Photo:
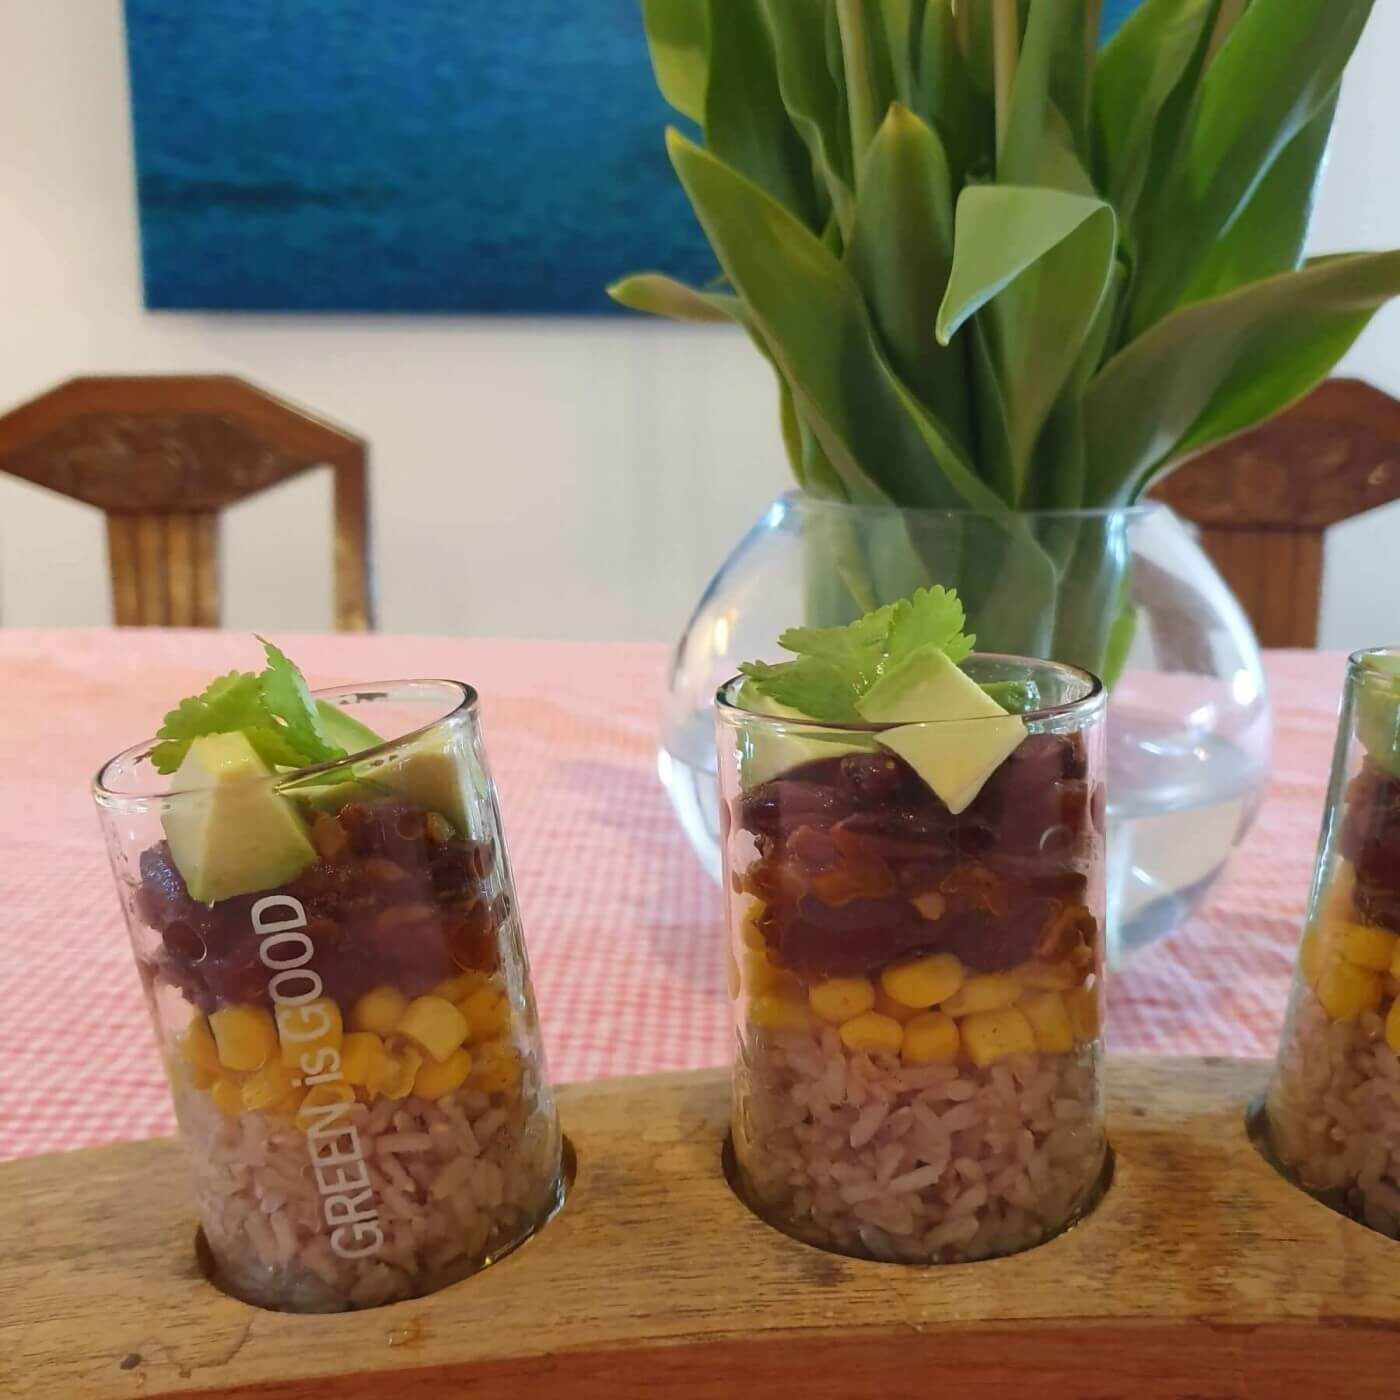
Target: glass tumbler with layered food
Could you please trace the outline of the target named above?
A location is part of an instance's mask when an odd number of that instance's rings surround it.
[[[931,588],[839,629],[793,628],[778,639],[792,661],[750,665],[718,693],[718,732],[737,1053],[731,1135],[739,1188],[754,1210],[783,1230],[825,1248],[874,1259],[925,1263],[973,1260],[1027,1249],[1063,1229],[1095,1202],[1107,1163],[1100,1085],[1103,836],[1102,685],[1088,673],[1053,663],[974,653],[956,594]]]
[[[501,827],[470,687],[445,680],[380,683],[310,694],[297,668],[266,643],[266,669],[223,676],[169,713],[156,738],[120,754],[99,773],[94,790],[141,977],[169,1078],[214,1279],[227,1291],[261,1306],[302,1312],[359,1308],[419,1295],[469,1274],[519,1243],[551,1216],[561,1200],[561,1148]]]
[[[1400,647],[1359,653],[1350,657],[1308,916],[1299,950],[1290,1005],[1261,1124],[1271,1154],[1304,1188],[1341,1211],[1394,1238],[1400,1238]]]

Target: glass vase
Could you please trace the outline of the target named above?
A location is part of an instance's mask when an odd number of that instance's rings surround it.
[[[717,880],[720,872],[720,833],[711,727],[711,696],[742,660],[784,660],[776,637],[794,624],[837,625],[931,583],[958,588],[981,649],[1061,660],[1103,674],[1109,682],[1107,932],[1110,963],[1176,927],[1203,899],[1253,820],[1269,771],[1271,725],[1264,673],[1256,640],[1237,602],[1187,529],[1167,507],[1155,504],[1114,511],[1031,512],[1005,520],[968,512],[922,511],[825,501],[794,492],[777,498],[734,550],[703,594],[673,656],[658,759],[660,774],[696,854]]]
[[[247,751],[241,734],[210,740],[225,781],[177,791],[145,761],[153,741],[128,749],[99,772],[95,797],[149,1010],[170,1083],[213,1278],[225,1291],[260,1306],[293,1312],[368,1307],[429,1292],[475,1271],[518,1244],[548,1219],[561,1202],[561,1146],[495,794],[486,764],[474,691],[451,681],[368,684],[318,693],[376,733],[402,736],[334,764],[268,776],[238,776]]]
[[[880,1260],[930,1264],[978,1259],[1029,1249],[1066,1227],[1098,1198],[1106,1154],[1100,1084],[1100,1029],[1103,986],[1103,690],[1094,676],[1050,663],[979,654],[965,667],[975,680],[1034,679],[1045,707],[1024,716],[912,725],[838,725],[776,718],[745,711],[735,681],[719,692],[717,725],[730,950],[730,987],[737,1033],[731,1140],[738,1189],[754,1210],[780,1229],[829,1250]],[[943,800],[905,758],[913,742],[981,748],[985,740],[1005,756],[970,801]]]
[[[1306,1191],[1391,1238],[1400,1238],[1400,648],[1356,653],[1349,660],[1330,784],[1305,929],[1300,945],[1289,1009],[1261,1123],[1266,1150]]]

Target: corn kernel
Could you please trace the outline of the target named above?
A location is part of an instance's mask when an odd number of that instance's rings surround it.
[[[973,976],[964,981],[955,995],[940,1003],[942,1010],[951,1015],[957,1016],[994,1011],[1010,1006],[1022,995],[1023,987],[1014,976],[1003,973],[991,973]]]
[[[797,1031],[810,1030],[813,1026],[813,1018],[806,1004],[771,993],[766,993],[751,998],[748,1007],[748,1020],[751,1025],[762,1029],[778,1031]]]
[[[366,993],[357,1000],[351,1011],[351,1024],[355,1030],[371,1032],[383,1038],[393,1034],[408,1004],[407,998],[396,988],[385,984]]]
[[[919,1009],[906,1006],[892,998],[880,986],[875,988],[875,999],[872,1009],[879,1014],[890,1017],[904,1024],[921,1014]]]
[[[458,1048],[445,1060],[439,1063],[430,1059],[424,1062],[414,1079],[413,1090],[415,1095],[428,1099],[437,1099],[460,1088],[467,1078],[472,1065],[472,1057],[467,1050]]]
[[[209,1024],[217,1049],[220,1064],[227,1069],[247,1071],[259,1069],[278,1048],[277,1033],[272,1017],[266,1009],[249,1005],[236,1005],[220,1008],[210,1015]]]
[[[263,1067],[252,1073],[241,1083],[241,1104],[245,1110],[254,1111],[270,1109],[292,1094],[295,1089],[293,1071],[277,1059],[270,1059]]]
[[[974,1012],[966,1016],[960,1027],[963,1044],[974,1064],[984,1068],[1010,1055],[1031,1053],[1036,1049],[1035,1037],[1031,1024],[1024,1014],[1014,1007],[1003,1006],[997,1009]]]
[[[469,996],[488,981],[487,975],[477,970],[470,970],[444,980],[431,989],[431,994],[456,1003]]]
[[[1382,994],[1381,980],[1378,973],[1338,958],[1328,963],[1318,980],[1316,993],[1326,1012],[1333,1020],[1346,1022],[1357,1019],[1364,1012],[1376,1009],[1380,1002]]]
[[[355,1094],[353,1087],[343,1082],[334,1082],[312,1086],[303,1097],[295,1115],[296,1125],[303,1133],[325,1121],[326,1116],[312,1111],[334,1105],[354,1102]]]
[[[489,1042],[475,1049],[469,1081],[474,1088],[486,1093],[512,1093],[518,1086],[522,1076],[522,1066],[518,1055],[509,1041],[503,1039]]]
[[[433,996],[422,996],[410,1003],[400,1020],[396,1033],[411,1040],[441,1063],[464,1042],[468,1030],[468,1022],[462,1011],[451,1003]]]
[[[1098,984],[1075,987],[1065,992],[1063,996],[1073,1033],[1078,1041],[1085,1042],[1097,1039],[1100,1033],[1102,1017],[1100,993]]]
[[[923,1009],[944,1001],[958,992],[964,977],[963,966],[955,955],[943,953],[931,955],[908,962],[886,967],[881,974],[881,987],[892,999],[912,1008]]]
[[[731,950],[727,950],[726,973],[726,984],[728,997],[731,1002],[739,996],[742,986],[742,977],[740,968]]]
[[[341,1072],[345,1081],[353,1085],[364,1087],[371,1098],[381,1090],[387,1067],[387,1058],[382,1040],[372,1032],[352,1032],[344,1037],[341,1052]]]
[[[242,1097],[239,1083],[231,1077],[224,1076],[217,1079],[210,1089],[210,1097],[218,1111],[228,1118],[237,1118],[242,1111]]]
[[[821,1019],[836,1025],[872,1010],[875,1000],[875,988],[868,979],[861,977],[829,978],[814,985],[808,991],[809,1008]]]
[[[397,1100],[405,1098],[411,1093],[417,1076],[425,1061],[424,1053],[413,1045],[401,1045],[386,1051],[386,1061],[381,1092],[385,1097]]]
[[[1074,1042],[1074,1032],[1063,996],[1056,990],[1031,990],[1016,1004],[1032,1027],[1037,1050],[1043,1053],[1064,1053],[1072,1049]]]
[[[186,1062],[197,1071],[206,1076],[217,1076],[221,1068],[218,1052],[208,1021],[202,1016],[195,1016],[178,1038],[179,1048]],[[199,1085],[206,1088],[213,1082],[210,1078],[207,1083]]]
[[[839,1028],[839,1035],[844,1045],[850,1050],[894,1055],[900,1052],[904,1036],[904,1028],[898,1021],[874,1012],[867,1012],[843,1022]]]
[[[324,997],[299,1005],[284,1004],[278,1007],[276,1021],[281,1048],[281,1062],[287,1067],[314,1074],[324,1072],[329,1065],[329,1059],[316,1053],[324,1048],[339,1051],[343,1037],[342,1013],[336,1002]],[[310,1059],[303,1065],[303,1055]],[[320,1066],[307,1070],[307,1065]]]
[[[465,1018],[467,1027],[466,1039],[472,1044],[498,1036],[508,1029],[510,1022],[510,1006],[503,989],[495,982],[488,982],[457,1004],[457,1008]]]
[[[1394,955],[1400,950],[1400,938],[1387,930],[1348,922],[1340,927],[1338,942],[1339,954],[1348,961],[1361,967],[1380,972],[1389,972]]]
[[[1388,1048],[1400,1055],[1400,998],[1396,998],[1392,1003],[1385,1021],[1385,1037]]]
[[[905,1024],[901,1054],[905,1064],[920,1065],[951,1062],[956,1056],[961,1042],[956,1020],[941,1011],[929,1011],[917,1015]]]
[[[1335,925],[1327,923],[1313,923],[1306,927],[1299,949],[1299,964],[1307,984],[1315,987],[1333,953]]]
[[[789,988],[793,980],[790,975],[773,964],[763,949],[744,948],[741,955],[741,974],[743,983],[752,997],[766,993],[777,993]]]
[[[1042,990],[1066,991],[1078,984],[1082,976],[1069,961],[1052,962],[1032,961],[1023,964],[1012,970],[1011,974],[1023,987]]]
[[[766,907],[763,902],[756,900],[745,909],[740,923],[740,940],[743,945],[756,951],[766,951],[766,940],[757,922],[763,916]]]

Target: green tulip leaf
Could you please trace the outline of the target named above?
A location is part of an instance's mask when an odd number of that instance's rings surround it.
[[[607,288],[608,295],[620,304],[632,309],[676,320],[701,323],[728,322],[742,322],[742,306],[738,299],[730,293],[701,292],[663,274],[643,272],[622,279]]]
[[[837,218],[843,239],[849,237],[852,217],[852,175],[849,133],[840,93],[827,62],[826,17],[829,0],[761,0],[771,35],[780,95],[791,122],[807,146],[814,170],[820,177]]]
[[[1315,260],[1299,271],[1256,282],[1221,297],[1185,306],[1161,321],[1110,360],[1088,385],[1085,409],[1093,504],[1113,505],[1133,501],[1166,466],[1282,411],[1324,379],[1383,303],[1400,292],[1400,252],[1346,255]]]
[[[708,75],[710,0],[642,0],[643,17],[653,69],[659,90],[673,108],[697,123],[703,123]]]
[[[1207,300],[1254,281],[1300,267],[1337,103],[1336,93],[1280,155],[1228,233],[1208,253],[1186,295],[1185,301]]]
[[[905,107],[893,103],[863,161],[854,227],[845,262],[860,286],[888,357],[901,378],[946,425],[958,443],[969,443],[968,401],[962,349],[939,346],[935,336],[935,320],[952,265],[953,210],[948,163],[937,136]]]
[[[789,118],[778,85],[772,39],[756,0],[722,0],[723,23],[712,25],[704,126],[706,145],[716,157],[763,188],[812,229],[820,229],[826,222],[826,200],[816,189],[806,145]]]
[[[995,185],[965,188],[957,207],[953,269],[937,323],[939,341],[946,345],[967,318],[991,304],[990,339],[1008,415],[1013,471],[1013,504],[1024,496],[1035,442],[1055,402],[1068,381],[1104,300],[1113,266],[1117,225],[1111,207],[1099,200],[1059,190]]]
[[[1127,326],[1136,335],[1169,313],[1187,291],[1199,267],[1241,214],[1274,163],[1334,96],[1343,71],[1370,14],[1373,0],[1252,0],[1203,75],[1171,169],[1155,190],[1141,239],[1138,278]]]

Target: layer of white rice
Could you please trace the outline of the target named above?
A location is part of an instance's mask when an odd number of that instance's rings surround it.
[[[1308,1191],[1328,1196],[1367,1225],[1394,1238],[1400,1238],[1400,1056],[1385,1043],[1383,1014],[1370,1010],[1351,1022],[1331,1020],[1311,988],[1304,985],[1298,990],[1266,1102],[1271,1149]]]
[[[218,1112],[206,1094],[188,1087],[177,1091],[177,1108],[192,1169],[200,1219],[216,1263],[219,1286],[247,1301],[278,1310],[316,1312],[368,1307],[423,1294],[471,1273],[520,1242],[548,1219],[561,1201],[560,1135],[550,1093],[528,1074],[521,1092],[508,1101],[466,1088],[432,1102],[418,1097],[354,1105],[340,1123],[352,1122],[358,1133],[385,1242],[373,1257],[345,1260],[333,1252],[303,1134],[288,1119],[252,1111],[230,1120]]]
[[[833,1027],[812,1032],[749,1029],[736,1066],[734,1140],[742,1187],[757,1210],[780,1228],[821,1247],[879,1260],[930,1263],[981,1259],[1030,1248],[1062,1230],[1094,1202],[1104,1170],[1106,1147],[1095,1049],[1012,1056],[981,1070],[967,1063],[906,1067],[898,1057],[847,1051]]]

